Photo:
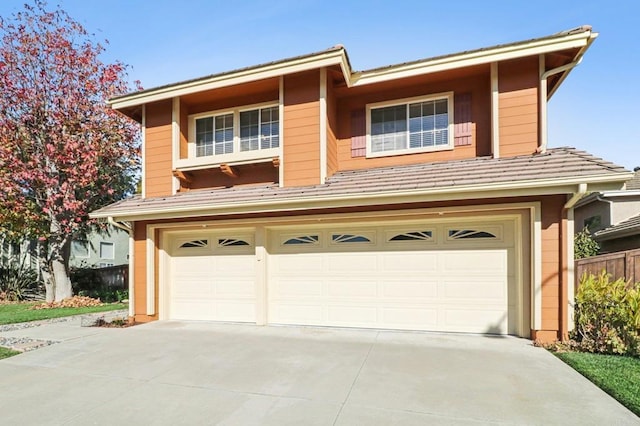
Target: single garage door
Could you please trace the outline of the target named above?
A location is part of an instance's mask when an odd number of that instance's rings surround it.
[[[515,243],[513,221],[419,224],[401,226],[341,227],[278,231],[271,234],[268,282],[268,317],[269,323],[361,327],[504,334],[517,332],[514,318],[517,314],[515,279]]]
[[[174,236],[171,240],[169,283],[169,319],[255,322],[255,250],[253,242],[253,234],[226,234],[200,233],[196,234]]]

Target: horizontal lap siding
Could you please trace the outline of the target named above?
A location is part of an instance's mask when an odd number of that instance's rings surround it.
[[[337,102],[333,86],[333,80],[328,77],[327,92],[327,176],[333,175],[338,169],[337,136],[336,138],[337,128]]]
[[[283,152],[284,186],[297,186],[312,185],[320,183],[320,118],[319,111],[320,75],[318,70],[310,72],[297,74],[284,77]]]
[[[525,59],[503,62],[499,63],[499,123],[500,155],[504,157],[531,154],[536,151],[538,144],[538,63],[537,58],[527,58]]]
[[[541,278],[542,290],[542,318],[541,330],[554,333],[557,337],[561,327],[561,304],[563,288],[567,284],[563,285],[563,275],[564,271],[562,255],[563,250],[562,235],[562,212],[564,200],[564,196],[555,196],[553,197],[545,197],[542,202],[541,228],[542,252],[542,274]]]
[[[133,300],[134,306],[134,313],[136,321],[141,322],[148,320],[146,313],[146,279],[147,275],[146,264],[146,222],[134,222],[134,251],[133,256],[134,260],[134,296]]]
[[[171,195],[173,190],[172,173],[172,100],[150,103],[145,106],[145,156],[144,160],[145,168],[145,196],[148,197]]]

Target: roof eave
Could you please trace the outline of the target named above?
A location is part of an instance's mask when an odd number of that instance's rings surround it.
[[[360,194],[345,194],[289,199],[210,205],[191,207],[139,209],[117,212],[97,211],[90,214],[90,218],[105,218],[112,217],[119,221],[129,221],[155,219],[167,219],[217,215],[224,214],[244,214],[303,210],[322,208],[357,207],[355,206],[423,202],[446,201],[473,198],[496,198],[574,193],[578,190],[577,185],[587,183],[596,190],[614,189],[621,186],[628,179],[627,172],[617,175],[601,175],[581,178],[536,180],[493,184],[471,185],[441,188]]]

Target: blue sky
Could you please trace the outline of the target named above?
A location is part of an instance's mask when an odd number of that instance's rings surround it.
[[[543,36],[585,24],[591,25],[600,35],[583,60],[549,102],[549,146],[574,146],[631,169],[640,165],[640,35],[636,25],[640,10],[640,1],[518,1],[514,0],[460,1],[371,1],[295,0],[291,1],[139,0],[50,0],[51,5],[59,4],[98,38],[110,40],[104,60],[118,59],[132,66],[129,77],[139,80],[147,88],[321,50],[340,43],[346,47],[354,69],[359,70]],[[0,16],[6,16],[22,8],[23,0],[3,0],[0,4]]]

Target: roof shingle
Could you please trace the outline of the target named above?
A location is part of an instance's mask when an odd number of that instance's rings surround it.
[[[276,184],[222,188],[187,192],[165,197],[146,198],[134,197],[112,204],[94,212],[93,216],[101,217],[135,213],[137,211],[170,211],[174,209],[215,207],[219,205],[241,205],[245,203],[260,203],[293,201],[316,197],[362,196],[420,191],[424,193],[454,191],[460,188],[496,184],[533,184],[551,179],[565,179],[595,177],[609,178],[621,175],[628,176],[629,172],[622,167],[573,148],[553,148],[542,154],[502,158],[483,157],[461,160],[337,172],[322,185],[298,187],[280,187]]]

